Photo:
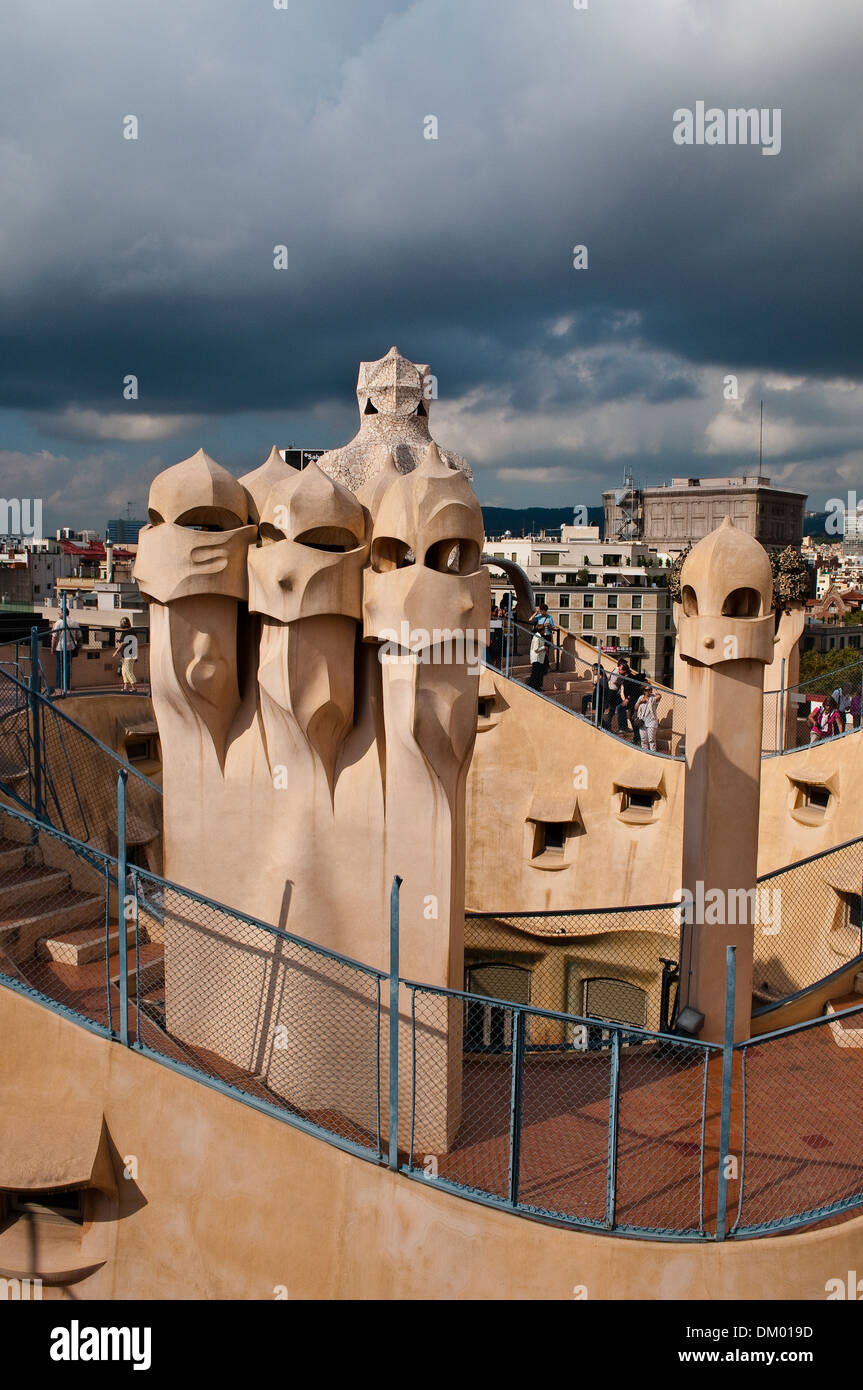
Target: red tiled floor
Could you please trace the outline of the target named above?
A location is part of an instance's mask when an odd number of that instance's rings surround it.
[[[745,1049],[746,1143],[740,1223],[745,1229],[863,1194],[863,1049],[838,1046],[827,1024]],[[621,1049],[614,1217],[616,1225],[677,1232],[715,1229],[722,1057],[714,1053],[706,1075],[702,1051],[687,1046],[649,1044]],[[522,1204],[577,1221],[605,1223],[608,1197],[610,1052],[526,1055],[523,1076],[519,1199]],[[439,1176],[505,1199],[509,1193],[511,1061],[507,1054],[464,1057],[461,1120],[451,1150],[437,1156]],[[136,1014],[133,989],[128,1018],[130,1034],[152,1050],[296,1115],[304,1114],[253,1076],[207,1050],[186,1044],[164,1031],[157,989]],[[109,1010],[115,1030],[119,1019],[119,991],[106,986],[104,961],[77,967],[35,961],[15,968],[0,961],[0,973],[21,978],[90,1019],[106,1026]],[[374,1149],[377,1141],[348,1117],[330,1110],[304,1116],[322,1127]],[[743,1145],[743,1065],[740,1051],[735,1057],[730,1153],[739,1163]],[[442,1076],[419,1075],[420,1110],[444,1092]],[[738,1217],[739,1179],[732,1174],[728,1187],[728,1225],[733,1227]],[[699,1194],[702,1144],[704,1155],[704,1192]],[[416,1151],[413,1164],[421,1168],[424,1155]]]

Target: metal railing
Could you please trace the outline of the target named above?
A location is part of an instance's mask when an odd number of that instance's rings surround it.
[[[113,645],[82,645],[66,664],[51,651],[52,626],[38,629],[31,628],[15,637],[5,634],[0,642],[0,669],[9,669],[21,679],[29,682],[35,661],[40,680],[40,689],[50,698],[119,692],[123,689],[118,672],[114,684],[104,684],[102,679],[90,683],[87,678],[90,671],[89,658],[108,657],[116,668],[122,657],[112,657]],[[142,646],[149,642],[149,629],[145,627],[127,629],[114,629],[114,636],[134,636]],[[97,626],[95,609],[75,610],[69,609],[70,620],[81,614],[90,615],[91,626]],[[140,676],[136,681],[137,693],[150,694],[150,681]]]
[[[658,697],[655,728],[635,723],[635,695],[630,695],[625,703],[602,682],[598,700],[594,694],[593,666],[562,644],[542,639],[546,657],[545,670],[533,687],[540,695],[588,722],[651,751],[680,759],[684,757],[686,697],[633,671],[631,679],[638,692],[649,683]],[[503,675],[531,686],[533,677],[529,651],[535,630],[513,621],[507,621],[496,632],[500,638],[486,650],[486,665]],[[609,652],[597,647],[597,662]]]
[[[863,837],[858,837],[759,877],[754,907],[753,991],[765,1013],[809,990],[819,982],[863,960]]]
[[[204,898],[126,861],[109,856],[9,807],[0,807],[0,983],[42,1003],[96,1032],[149,1055],[157,1061],[367,1157],[381,1158],[381,982],[385,974]],[[121,827],[125,817],[126,777],[121,773],[117,813]]]
[[[560,1011],[590,1017],[600,1010],[604,1018],[616,1006],[621,1020],[660,1032],[668,1031],[676,1020],[681,932],[680,903],[610,909],[549,910],[532,912],[467,912],[465,918],[465,965],[468,989],[535,1006],[544,1011]]]
[[[762,751],[766,757],[808,746],[813,739],[808,717],[814,705],[819,703],[840,686],[849,703],[856,697],[856,705],[841,712],[841,728],[829,736],[834,738],[853,733],[861,727],[861,709],[863,705],[863,663],[858,660],[835,670],[828,670],[792,686],[764,692]]]
[[[404,979],[399,974],[398,878],[392,891],[390,971],[372,968],[211,900],[98,850],[10,808],[0,808],[0,983],[222,1093],[408,1177],[529,1217],[594,1231],[674,1240],[712,1240],[790,1229],[863,1206],[863,1000],[828,1017],[734,1045],[734,951],[728,955],[725,1042],[711,1043],[619,1019],[559,1011]],[[120,772],[117,815],[123,844],[127,774]]]
[[[58,829],[110,853],[117,851],[116,782],[118,769],[125,769],[132,777],[129,833],[132,843],[145,844],[158,838],[161,825],[161,787],[63,712],[61,708],[40,691],[38,673],[26,682],[0,667],[0,789],[17,804]]]
[[[860,1102],[863,1083],[863,1000],[829,1012],[825,1016],[739,1044],[735,1050],[740,1065],[739,1086],[742,1105],[739,1189],[732,1235],[743,1237],[767,1234],[822,1220],[860,1207],[863,1202],[863,1107]]]
[[[410,1137],[406,1171],[446,1188],[524,1214],[590,1229],[685,1239],[706,1237],[715,1200],[711,1187],[718,1143],[710,1084],[710,1064],[721,1059],[721,1047],[612,1022],[550,1012],[408,981],[412,1041]],[[465,1049],[459,1085],[447,1084],[449,1051],[442,1043],[449,1029]],[[486,1046],[489,1035],[498,1034],[506,1045],[495,1055]],[[558,1033],[560,1044],[549,1052],[549,1032]]]

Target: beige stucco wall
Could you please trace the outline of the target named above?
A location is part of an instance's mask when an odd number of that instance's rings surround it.
[[[468,780],[467,906],[474,911],[513,912],[663,903],[672,900],[681,882],[684,765],[679,761],[649,754],[595,727],[512,680],[487,671],[482,688],[485,695],[492,681],[497,695],[489,719],[481,719]],[[762,760],[758,870],[761,875],[863,834],[863,732]],[[554,871],[531,865],[530,814],[576,806],[585,831],[569,841],[563,867]],[[628,824],[620,820],[620,787],[658,787],[663,795],[652,823]],[[799,782],[830,782],[831,802],[823,819],[806,825],[794,816]]]
[[[490,719],[480,721],[468,782],[467,907],[479,911],[505,911],[584,907],[616,907],[625,903],[665,903],[679,882],[682,847],[682,799],[684,767],[681,763],[642,751],[572,715],[517,682],[489,672],[497,693]],[[531,865],[529,816],[568,820],[576,805],[583,831],[569,840],[563,869],[536,868]],[[620,819],[620,787],[644,788],[651,785],[662,792],[652,823],[627,824]]]
[[[104,1119],[113,1172],[93,1179],[116,1194],[101,1209],[118,1217],[85,1228],[78,1259],[100,1266],[67,1287],[45,1287],[45,1298],[272,1300],[281,1285],[291,1299],[571,1299],[582,1288],[590,1299],[822,1299],[826,1281],[858,1266],[863,1256],[863,1217],[824,1230],[724,1245],[679,1245],[593,1235],[546,1226],[451,1196],[355,1158],[84,1030],[5,988],[0,988],[0,1081],[19,1152],[43,1180],[54,1171],[68,1173],[69,1129],[75,1124],[82,1162]],[[0,1234],[0,1272],[8,1277],[39,1273],[8,1263]],[[66,1133],[57,1127],[57,1096],[63,1096]],[[15,1150],[2,1149],[7,1177],[15,1165]],[[137,1179],[123,1179],[130,1157],[136,1159]],[[48,1246],[42,1243],[42,1263],[50,1265]]]

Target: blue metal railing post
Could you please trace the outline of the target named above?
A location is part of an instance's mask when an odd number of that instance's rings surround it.
[[[600,714],[600,709],[602,690],[602,658],[603,648],[601,638],[598,644],[597,684],[594,689],[594,723],[597,728],[600,724],[600,720],[604,715],[604,709]]]
[[[126,837],[126,771],[122,769],[118,773],[117,796],[117,850],[118,930],[120,1010],[120,1040],[123,1045],[129,1046],[128,1015],[128,957],[126,905],[127,858]]]
[[[727,1211],[727,1162],[730,1144],[734,1030],[736,971],[736,947],[728,946],[726,950],[726,998],[722,1080],[719,1164],[717,1195],[716,1240],[725,1240]]]
[[[398,1170],[398,1113],[399,1091],[399,891],[402,880],[397,874],[392,881],[390,904],[390,978],[389,1001],[389,1117],[388,1140],[388,1167],[394,1171]],[[412,1079],[412,1087],[416,1086],[416,1075]]]
[[[68,647],[68,601],[67,594],[64,589],[62,596],[62,619],[63,623],[62,636],[64,647],[61,664],[62,670],[62,693],[65,697],[68,692],[69,678],[71,663],[71,658]]]
[[[32,761],[31,774],[33,786],[33,795],[34,813],[37,820],[41,820],[43,815],[42,776],[42,763],[41,714],[39,694],[38,629],[34,627],[31,631],[30,648],[31,668],[29,682],[29,700],[31,724],[31,740],[30,744]]]
[[[614,1029],[612,1037],[611,1068],[609,1102],[609,1120],[607,1174],[606,1224],[611,1229],[615,1226],[619,1125],[619,1076],[620,1054],[620,1029]]]
[[[513,1016],[511,1093],[510,1108],[510,1140],[508,1186],[508,1196],[511,1206],[517,1206],[518,1196],[520,1170],[521,1128],[524,1040],[524,1012],[520,1009],[514,1009]]]

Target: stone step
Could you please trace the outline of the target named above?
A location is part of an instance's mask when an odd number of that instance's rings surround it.
[[[845,1018],[836,1020],[828,1025],[835,1041],[839,1046],[847,1048],[863,1048],[863,1007],[859,1013],[854,1013]],[[854,992],[847,995],[829,1000],[825,1007],[825,1014],[830,1016],[861,1005],[860,995]]]
[[[66,871],[49,869],[39,865],[34,865],[15,872],[0,880],[0,917],[5,917],[10,910],[15,910],[21,904],[32,902],[57,896],[70,886],[70,876]]]
[[[164,980],[164,949],[161,944],[149,943],[139,946],[138,955],[139,960],[138,987],[143,996],[157,988]],[[121,974],[119,955],[112,955],[109,959],[109,977],[111,985],[119,985]],[[136,963],[134,950],[128,954],[127,967],[127,977],[130,994],[135,990]]]
[[[31,959],[39,939],[54,936],[86,924],[104,923],[104,898],[69,890],[39,903],[39,910],[29,914],[19,911],[14,916],[8,911],[0,922],[0,950],[5,951],[17,964]]]
[[[42,864],[42,852],[38,845],[33,845],[0,837],[0,875],[28,866],[36,866]]]
[[[37,947],[37,958],[44,960],[50,959],[60,963],[78,966],[103,958],[105,953],[106,936],[104,922],[92,924],[40,940]],[[108,956],[117,955],[119,940],[119,927],[116,923],[110,925],[108,935]],[[135,929],[134,922],[127,924],[127,944],[134,945]]]
[[[18,764],[10,764],[4,761],[0,763],[0,782],[12,786],[16,786],[25,780],[29,778],[29,769],[25,766]]]

